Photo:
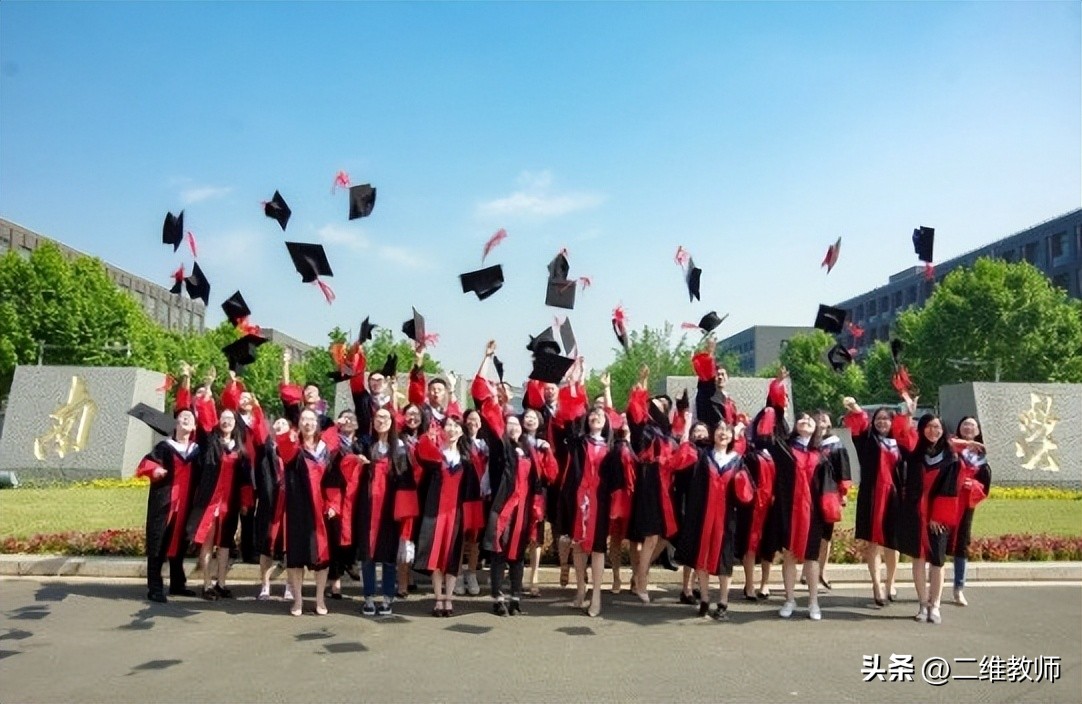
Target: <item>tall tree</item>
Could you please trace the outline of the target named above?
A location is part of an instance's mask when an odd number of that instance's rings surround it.
[[[775,377],[779,365],[784,365],[790,373],[794,408],[803,411],[810,411],[821,408],[836,414],[843,412],[842,397],[849,395],[862,399],[866,393],[866,383],[863,371],[855,364],[850,364],[841,372],[834,371],[828,362],[826,356],[828,351],[835,343],[834,338],[819,329],[811,333],[794,335],[780,352],[779,363],[760,371],[760,377]]]
[[[898,403],[898,394],[892,385],[891,380],[895,370],[891,356],[889,345],[885,342],[877,341],[862,360],[862,365],[866,382],[866,397],[858,399],[863,403]]]
[[[603,393],[599,375],[606,370],[610,376],[614,407],[625,408],[631,387],[637,382],[640,368],[645,364],[650,370],[651,389],[660,393],[666,376],[692,376],[691,356],[695,348],[685,333],[673,343],[673,325],[667,322],[662,328],[645,327],[640,331],[630,331],[628,349],[619,351],[616,359],[604,370],[594,370],[586,381],[587,392],[591,399]]]
[[[898,335],[907,345],[902,355],[925,403],[937,403],[939,386],[967,381],[1042,382],[1082,382],[1082,301],[1069,298],[1066,292],[1053,286],[1042,272],[1027,262],[1011,263],[982,257],[971,268],[955,269],[943,279],[922,309],[905,311],[897,320]]]

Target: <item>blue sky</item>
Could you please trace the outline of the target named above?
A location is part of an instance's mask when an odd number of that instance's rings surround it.
[[[458,371],[473,373],[487,338],[496,337],[513,381],[529,372],[524,343],[561,311],[543,306],[547,262],[562,246],[569,249],[572,275],[593,279],[571,315],[587,365],[604,366],[613,358],[610,312],[622,302],[634,327],[697,320],[708,310],[730,313],[721,337],[755,324],[810,325],[818,303],[843,301],[916,262],[908,234],[919,224],[937,228],[936,259],[947,259],[1082,204],[1082,6],[1075,2],[971,3],[59,3],[6,1],[0,5],[0,215],[164,285],[184,257],[159,243],[164,213],[184,209],[212,288],[210,323],[221,320],[219,303],[239,287],[259,323],[319,344],[333,325],[355,329],[363,315],[397,329],[415,304],[442,339],[432,353]],[[333,306],[293,273],[283,240],[324,242],[335,273]],[[510,236],[487,260],[504,265],[505,288],[484,303],[461,293],[456,274],[479,267],[483,242],[501,226]],[[372,217],[349,222],[345,194],[329,190],[339,169],[379,189]],[[683,245],[703,269],[702,302],[689,303],[673,253]],[[285,236],[260,207],[278,188],[295,211]],[[841,261],[829,276],[819,266],[826,246],[842,236]]]

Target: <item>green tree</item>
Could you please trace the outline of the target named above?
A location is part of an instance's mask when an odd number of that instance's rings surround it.
[[[866,397],[857,399],[862,403],[898,403],[898,394],[890,382],[895,371],[889,346],[886,342],[878,341],[872,347],[862,361],[862,365],[866,382]]]
[[[949,272],[922,309],[905,311],[897,320],[898,337],[906,344],[902,357],[920,391],[923,403],[937,403],[939,386],[970,381],[1041,382],[1082,382],[1082,301],[1070,299],[1066,292],[1053,286],[1048,277],[1027,262],[1013,263],[983,258],[970,267]]]
[[[866,385],[864,374],[858,365],[850,364],[841,372],[835,372],[826,360],[827,351],[835,344],[835,339],[823,331],[817,330],[811,333],[794,335],[780,353],[779,364],[785,366],[790,373],[794,408],[803,411],[811,411],[822,407],[835,415],[842,412],[842,397],[849,395],[860,398],[865,395]],[[759,375],[772,377],[776,374],[778,365],[773,366],[763,371]]]
[[[652,391],[659,394],[663,389],[664,379],[668,376],[688,376],[693,374],[691,359],[694,347],[685,333],[673,344],[672,337],[674,328],[669,322],[661,328],[644,327],[641,331],[630,331],[628,350],[618,350],[617,358],[605,370],[592,372],[586,381],[587,394],[592,399],[602,394],[601,374],[606,370],[610,376],[614,407],[623,409],[626,405],[630,390],[637,380],[640,368],[645,364],[650,370],[650,382]]]

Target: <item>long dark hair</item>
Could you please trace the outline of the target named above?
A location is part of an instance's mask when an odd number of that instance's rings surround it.
[[[892,423],[894,416],[894,411],[886,407],[881,407],[874,411],[869,421],[869,427],[870,431],[874,437],[890,437],[890,431],[886,435],[882,435],[875,429],[875,419],[881,414],[885,414]]]
[[[248,460],[245,444],[245,434],[247,430],[238,414],[234,411],[227,409],[222,411],[223,414],[227,412],[232,414],[234,418],[234,428],[232,432],[232,440],[234,444],[234,450],[237,454],[239,459]],[[224,441],[224,435],[217,423],[208,435],[209,442],[206,451],[208,460],[216,463],[220,462],[225,450]]]
[[[808,449],[818,449],[822,438],[822,435],[820,431],[813,415],[806,412],[800,412],[795,414],[794,422],[794,426],[787,439],[791,443],[796,440],[799,436],[795,426],[803,417],[807,416],[812,422],[814,426],[814,430],[809,438]]]
[[[416,404],[410,403],[402,409],[403,418],[411,408],[417,410],[420,416],[420,423],[416,430],[411,430],[404,422],[401,436],[408,437],[416,438],[424,434],[428,431],[428,419],[422,408]]]
[[[961,425],[967,420],[971,420],[977,425],[978,431],[976,435],[973,439],[975,441],[983,444],[983,438],[982,427],[979,421],[974,416],[964,416],[959,421],[956,428],[955,435],[956,437],[961,438]]]
[[[915,454],[919,457],[928,456],[933,456],[943,452],[945,457],[951,454],[947,440],[947,434],[945,428],[940,438],[937,442],[933,444],[929,442],[925,436],[924,431],[931,422],[935,421],[939,421],[942,428],[942,420],[937,416],[931,413],[927,413],[920,418],[918,422],[917,429],[918,438],[915,450]]]

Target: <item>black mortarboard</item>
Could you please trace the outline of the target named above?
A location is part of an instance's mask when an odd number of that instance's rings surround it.
[[[343,381],[347,381],[355,376],[353,368],[348,365],[343,365],[343,367],[327,373],[328,378],[334,383],[338,383]]]
[[[413,307],[413,317],[402,324],[402,332],[409,338],[417,342],[423,343],[425,336],[425,321],[422,315]]]
[[[504,282],[503,270],[501,265],[493,265],[485,268],[459,275],[463,293],[474,292],[479,300],[485,300],[499,290]]]
[[[535,354],[547,353],[558,354],[560,351],[560,346],[556,341],[551,327],[544,329],[538,336],[530,336],[530,341],[525,349]]]
[[[222,303],[222,309],[232,325],[236,326],[240,320],[252,314],[243,298],[239,290]]]
[[[186,289],[189,296],[192,300],[199,299],[203,299],[204,305],[208,305],[211,287],[200,267],[198,263],[194,263],[192,273],[184,280]]]
[[[172,244],[175,253],[183,241],[184,235],[183,219],[184,215],[183,210],[175,217],[171,212],[167,213],[164,221],[162,238],[163,244]]]
[[[685,388],[681,396],[678,397],[675,404],[677,411],[682,413],[690,408],[689,390]]]
[[[334,276],[332,271],[323,246],[319,244],[292,242],[285,242],[287,248],[298,273],[302,275],[302,282],[307,283],[314,281],[320,276]]]
[[[569,318],[565,318],[559,329],[564,354],[571,356],[575,356],[577,349],[577,342]]]
[[[931,263],[933,259],[934,236],[935,230],[932,228],[922,226],[913,230],[913,239],[914,249],[920,261]]]
[[[349,219],[351,220],[368,216],[373,210],[376,199],[376,189],[369,184],[363,184],[350,187],[349,192]]]
[[[613,331],[622,347],[625,351],[629,349],[629,345],[630,343],[628,333],[626,329],[621,323],[614,319],[612,321]]]
[[[706,333],[710,333],[722,324],[729,314],[727,313],[724,315],[719,317],[715,311],[711,311],[702,317],[699,323],[699,328],[701,329]]]
[[[128,415],[142,422],[158,433],[164,436],[172,436],[176,423],[175,418],[162,411],[154,408],[144,403],[139,403],[127,412]]]
[[[397,355],[393,353],[388,355],[380,372],[386,379],[393,379],[397,373]]]
[[[380,326],[373,324],[371,324],[367,315],[360,325],[360,330],[357,342],[363,344],[372,338],[373,330]]]
[[[847,310],[822,304],[819,307],[814,327],[823,330],[829,334],[836,335],[842,333],[847,315]]]
[[[264,204],[264,211],[266,216],[276,220],[284,232],[291,215],[291,210],[280,193],[276,190],[271,200]]]
[[[565,281],[569,273],[569,262],[565,253],[561,251],[554,257],[548,265],[549,281]]]
[[[561,382],[564,376],[574,363],[574,359],[547,352],[542,352],[534,354],[533,367],[530,375],[531,379],[539,380],[544,382],[557,384]]]
[[[574,309],[576,289],[576,282],[568,280],[556,280],[550,279],[548,282],[545,303],[547,306],[556,307],[567,309]]]
[[[689,295],[689,300],[700,300],[700,283],[702,270],[694,265],[694,260],[689,257],[685,277]]]
[[[230,370],[239,373],[243,371],[243,367],[255,362],[256,348],[267,342],[266,338],[249,334],[236,340],[221,349],[227,358]]]
[[[840,344],[836,344],[827,352],[827,358],[834,371],[839,372],[843,371],[849,364],[853,362],[853,356],[848,349]]]
[[[504,379],[504,366],[501,360],[493,354],[493,365],[496,371],[498,378],[502,383]]]
[[[900,363],[900,355],[904,347],[904,343],[899,339],[895,338],[890,341],[890,349],[893,362],[896,367]]]

